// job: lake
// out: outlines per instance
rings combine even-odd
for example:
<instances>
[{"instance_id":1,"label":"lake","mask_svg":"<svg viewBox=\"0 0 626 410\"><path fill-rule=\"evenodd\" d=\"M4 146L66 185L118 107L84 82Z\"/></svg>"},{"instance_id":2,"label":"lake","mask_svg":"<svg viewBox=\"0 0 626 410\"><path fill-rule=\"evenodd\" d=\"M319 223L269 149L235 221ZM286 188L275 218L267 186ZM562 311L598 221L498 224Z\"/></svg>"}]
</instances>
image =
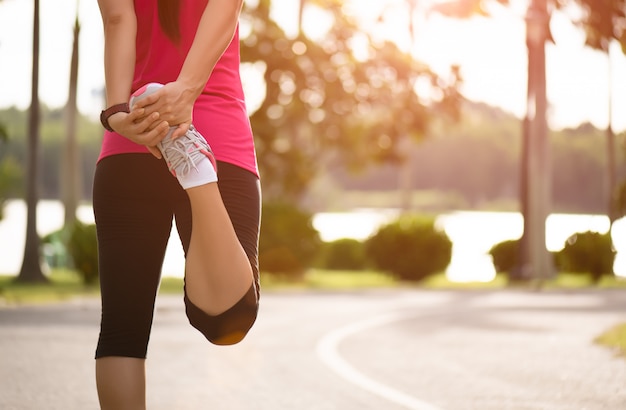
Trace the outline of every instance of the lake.
<instances>
[{"instance_id":1,"label":"lake","mask_svg":"<svg viewBox=\"0 0 626 410\"><path fill-rule=\"evenodd\" d=\"M449 279L456 282L473 281L491 281L495 275L493 264L487 252L495 244L504 240L520 238L523 230L523 219L521 214L513 212L490 212L457 211L439 215L436 224L447 233L453 244L452 260L446 272ZM399 214L395 210L358 209L347 213L319 213L313 216L313 224L323 240L330 241L341 238L365 239L381 225L393 220ZM26 209L24 201L12 200L7 202L4 211L4 219L0 220L0 274L17 274L21 266L24 248L26 224ZM546 247L553 252L561 249L568 237L577 232L592 231L606 233L609 228L609 219L603 215L551 214L546 223ZM37 210L38 231L42 236L59 229L63 223L63 207L59 201L41 200ZM173 235L168 245L163 268L163 276L182 276L184 260L182 248L173 229ZM618 253L614 269L616 274L626 277L626 220L622 219L614 224L612 235ZM78 208L78 218L85 223L93 223L94 219L91 206L84 205Z\"/></svg>"}]
</instances>

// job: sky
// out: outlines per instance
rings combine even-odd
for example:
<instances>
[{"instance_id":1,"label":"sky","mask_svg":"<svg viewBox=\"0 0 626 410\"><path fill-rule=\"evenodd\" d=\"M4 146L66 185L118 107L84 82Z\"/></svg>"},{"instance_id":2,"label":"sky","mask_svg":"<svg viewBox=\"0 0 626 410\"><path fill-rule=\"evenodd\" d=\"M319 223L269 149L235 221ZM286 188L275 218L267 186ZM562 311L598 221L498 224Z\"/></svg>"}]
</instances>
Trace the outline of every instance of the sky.
<instances>
[{"instance_id":1,"label":"sky","mask_svg":"<svg viewBox=\"0 0 626 410\"><path fill-rule=\"evenodd\" d=\"M510 8L498 7L493 9L490 18L477 17L462 21L422 13L416 22L416 37L414 42L409 41L406 0L347 0L346 12L354 15L379 36L390 38L441 74L452 64L459 64L464 81L462 92L465 97L499 107L519 117L524 116L526 104L526 74L527 60L523 17L526 7L524 0L513 0ZM77 9L81 23L78 105L81 112L96 117L104 105L101 91L104 85L102 24L96 0L40 0L41 13L40 74L39 96L49 107L62 107L67 101L73 24ZM583 33L573 26L563 14L555 13L550 22L556 44L547 45L547 71L549 110L548 117L551 128L575 127L586 121L604 129L608 122L609 66L607 55L585 48ZM0 109L14 105L24 110L30 103L32 32L32 0L2 0L0 4ZM613 102L613 126L616 131L626 130L626 116L618 114L626 111L626 76L617 74L626 72L626 59L616 45L611 59ZM289 34L295 32L298 9L296 0L274 0L273 15ZM305 17L303 29L313 37L326 23L322 15L311 10ZM254 94L254 76L244 69L244 86L252 107L263 97ZM374 18L384 7L388 24L374 25Z\"/></svg>"}]
</instances>

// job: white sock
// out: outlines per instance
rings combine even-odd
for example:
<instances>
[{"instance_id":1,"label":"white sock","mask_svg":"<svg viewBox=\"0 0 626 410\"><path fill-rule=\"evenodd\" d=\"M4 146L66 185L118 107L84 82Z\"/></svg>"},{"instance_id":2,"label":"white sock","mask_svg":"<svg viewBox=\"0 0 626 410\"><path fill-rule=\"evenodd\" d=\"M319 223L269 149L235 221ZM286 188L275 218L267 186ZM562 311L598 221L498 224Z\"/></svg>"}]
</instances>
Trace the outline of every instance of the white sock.
<instances>
[{"instance_id":1,"label":"white sock","mask_svg":"<svg viewBox=\"0 0 626 410\"><path fill-rule=\"evenodd\" d=\"M208 157L204 157L196 166L197 170L192 168L186 175L181 176L177 174L177 178L183 189L187 189L215 182L218 180L216 170Z\"/></svg>"}]
</instances>

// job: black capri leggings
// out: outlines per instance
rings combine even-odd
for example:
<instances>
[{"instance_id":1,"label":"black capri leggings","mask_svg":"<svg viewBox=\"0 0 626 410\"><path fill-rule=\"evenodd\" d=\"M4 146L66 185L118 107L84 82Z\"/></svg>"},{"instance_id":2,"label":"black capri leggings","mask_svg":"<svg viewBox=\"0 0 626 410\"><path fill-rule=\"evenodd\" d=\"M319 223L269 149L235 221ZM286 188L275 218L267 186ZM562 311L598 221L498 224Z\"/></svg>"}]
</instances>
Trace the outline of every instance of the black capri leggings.
<instances>
[{"instance_id":1,"label":"black capri leggings","mask_svg":"<svg viewBox=\"0 0 626 410\"><path fill-rule=\"evenodd\" d=\"M102 307L101 328L95 357L116 356L145 358L152 324L156 296L159 285L162 265L174 217L183 249L187 252L191 235L191 208L187 194L168 170L165 162L147 154L121 154L104 158L97 164L94 181L93 204L97 229ZM219 190L239 240L250 261L254 275L254 284L246 295L230 309L217 316L208 315L192 304L185 295L186 312L190 323L215 344L225 344L234 334L244 335L256 320L259 293L258 242L260 219L260 184L256 175L232 164L218 161Z\"/></svg>"}]
</instances>

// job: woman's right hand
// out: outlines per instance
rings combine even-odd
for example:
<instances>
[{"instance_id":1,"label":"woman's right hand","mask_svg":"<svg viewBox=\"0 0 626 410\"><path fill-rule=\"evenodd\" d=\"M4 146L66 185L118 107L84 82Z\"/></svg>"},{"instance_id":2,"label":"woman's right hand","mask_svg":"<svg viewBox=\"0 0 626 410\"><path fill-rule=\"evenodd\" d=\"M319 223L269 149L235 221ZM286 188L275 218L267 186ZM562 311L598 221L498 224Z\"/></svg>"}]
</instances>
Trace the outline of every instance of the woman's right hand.
<instances>
[{"instance_id":1,"label":"woman's right hand","mask_svg":"<svg viewBox=\"0 0 626 410\"><path fill-rule=\"evenodd\" d=\"M151 153L156 157L160 159L162 156L160 151L156 146L167 134L169 130L169 124L165 121L160 121L158 112L154 112L148 116L144 116L145 109L141 108L135 108L129 113L120 112L112 115L108 118L109 125L119 134L138 144L146 146Z\"/></svg>"}]
</instances>

